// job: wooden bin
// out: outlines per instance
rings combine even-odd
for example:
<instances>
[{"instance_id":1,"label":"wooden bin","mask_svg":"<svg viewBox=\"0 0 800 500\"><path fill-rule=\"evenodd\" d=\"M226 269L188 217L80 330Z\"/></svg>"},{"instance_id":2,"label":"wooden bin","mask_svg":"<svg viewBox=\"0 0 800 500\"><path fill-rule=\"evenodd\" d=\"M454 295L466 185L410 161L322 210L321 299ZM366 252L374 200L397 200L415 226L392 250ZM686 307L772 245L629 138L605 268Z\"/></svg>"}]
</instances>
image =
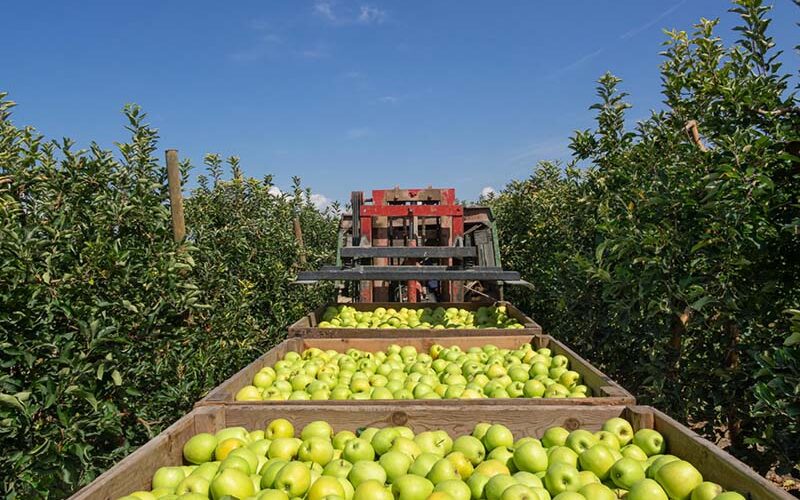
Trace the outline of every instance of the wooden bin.
<instances>
[{"instance_id":1,"label":"wooden bin","mask_svg":"<svg viewBox=\"0 0 800 500\"><path fill-rule=\"evenodd\" d=\"M182 464L182 445L192 436L201 432L214 432L229 426L243 426L251 430L265 427L268 422L277 418L288 418L298 429L315 420L327 420L336 431L347 429L352 431L369 426L407 425L417 433L427 430L442 429L454 436L470 433L475 423L483 421L505 424L518 436L527 435L539 437L551 426L562 426L571 430L582 428L597 431L605 420L620 416L630 421L635 429L654 428L667 439L668 452L687 460L697 467L706 480L717 482L728 490L736 490L753 500L788 499L794 498L757 474L741 462L659 411L647 406L594 406L577 408L573 406L507 407L500 411L492 405L441 408L433 413L428 405L392 406L367 404L354 408L325 406L263 405L247 405L213 406L197 408L99 477L92 483L74 495L72 500L111 500L138 490L149 489L152 476L159 467Z\"/></svg>"},{"instance_id":2,"label":"wooden bin","mask_svg":"<svg viewBox=\"0 0 800 500\"><path fill-rule=\"evenodd\" d=\"M480 336L490 335L495 336L525 334L530 336L542 334L542 328L530 318L509 302L501 301L497 302L426 303L375 303L327 304L308 314L290 326L288 330L290 337L321 338L345 338L412 337L419 338L475 335ZM403 307L410 309L418 309L428 307L461 308L473 311L482 306L502 305L506 306L508 316L512 317L521 323L524 328L520 329L491 329L479 328L470 330L456 329L391 329L369 328L320 328L318 325L327 307L342 305L351 306L360 311L370 311L379 307L399 309Z\"/></svg>"},{"instance_id":3,"label":"wooden bin","mask_svg":"<svg viewBox=\"0 0 800 500\"><path fill-rule=\"evenodd\" d=\"M446 346L457 345L463 349L490 344L503 348L516 348L529 342L536 348L549 347L554 355L561 354L569 358L569 368L581 374L584 384L591 389L593 397L583 398L533 398L425 400L426 404L438 406L456 406L490 404L500 407L520 405L526 406L575 404L580 405L616 405L635 404L635 397L563 344L549 336L543 335L534 336L515 334L516 335L413 338L290 338L275 347L223 383L198 402L197 406L220 404L244 405L248 403L267 406L279 403L301 406L336 406L355 407L363 405L366 401L352 400L341 400L237 402L233 399L239 389L252 383L253 377L261 368L273 365L291 351L300 352L312 347L343 352L350 348L373 352L384 350L391 344L412 345L419 350L428 350L434 343ZM418 404L420 400L375 400L368 403L390 406L402 406Z\"/></svg>"}]
</instances>

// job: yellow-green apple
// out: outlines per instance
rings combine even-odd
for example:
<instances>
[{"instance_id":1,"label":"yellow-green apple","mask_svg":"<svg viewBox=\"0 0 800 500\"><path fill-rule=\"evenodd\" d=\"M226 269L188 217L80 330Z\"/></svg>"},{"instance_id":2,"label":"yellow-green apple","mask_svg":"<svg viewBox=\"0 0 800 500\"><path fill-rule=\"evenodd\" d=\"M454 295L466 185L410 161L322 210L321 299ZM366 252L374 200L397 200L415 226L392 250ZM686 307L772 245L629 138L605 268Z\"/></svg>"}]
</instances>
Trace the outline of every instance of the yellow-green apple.
<instances>
[{"instance_id":1,"label":"yellow-green apple","mask_svg":"<svg viewBox=\"0 0 800 500\"><path fill-rule=\"evenodd\" d=\"M265 432L265 438L268 439L273 440L277 438L290 438L294 437L294 426L287 420L283 418L272 420L267 426Z\"/></svg>"},{"instance_id":2,"label":"yellow-green apple","mask_svg":"<svg viewBox=\"0 0 800 500\"><path fill-rule=\"evenodd\" d=\"M356 438L355 434L351 431L343 430L335 434L332 440L332 444L334 449L343 450L346 443L350 440Z\"/></svg>"},{"instance_id":3,"label":"yellow-green apple","mask_svg":"<svg viewBox=\"0 0 800 500\"><path fill-rule=\"evenodd\" d=\"M633 428L628 420L618 417L614 417L604 422L602 429L604 431L610 432L616 436L621 446L624 446L630 443L634 436Z\"/></svg>"},{"instance_id":4,"label":"yellow-green apple","mask_svg":"<svg viewBox=\"0 0 800 500\"><path fill-rule=\"evenodd\" d=\"M324 421L314 421L305 426L301 432L300 438L305 441L312 437L316 437L327 440L331 439L333 435L333 430L330 424Z\"/></svg>"},{"instance_id":5,"label":"yellow-green apple","mask_svg":"<svg viewBox=\"0 0 800 500\"><path fill-rule=\"evenodd\" d=\"M441 459L439 455L427 452L423 452L418 456L409 469L409 474L425 477L437 461Z\"/></svg>"},{"instance_id":6,"label":"yellow-green apple","mask_svg":"<svg viewBox=\"0 0 800 500\"><path fill-rule=\"evenodd\" d=\"M278 490L270 489L268 490L261 490L261 491L256 498L256 500L290 500L288 495L284 492Z\"/></svg>"},{"instance_id":7,"label":"yellow-green apple","mask_svg":"<svg viewBox=\"0 0 800 500\"><path fill-rule=\"evenodd\" d=\"M310 487L311 479L311 471L303 462L292 461L279 470L273 482L273 488L286 492L291 497L300 497L304 495Z\"/></svg>"},{"instance_id":8,"label":"yellow-green apple","mask_svg":"<svg viewBox=\"0 0 800 500\"><path fill-rule=\"evenodd\" d=\"M549 465L556 463L563 463L577 467L579 455L570 448L563 446L556 446L548 449L548 457Z\"/></svg>"},{"instance_id":9,"label":"yellow-green apple","mask_svg":"<svg viewBox=\"0 0 800 500\"><path fill-rule=\"evenodd\" d=\"M392 483L397 479L402 476L407 474L410 467L413 462L412 458L406 454L398 451L390 451L380 456L379 463L386 473L388 483Z\"/></svg>"},{"instance_id":10,"label":"yellow-green apple","mask_svg":"<svg viewBox=\"0 0 800 500\"><path fill-rule=\"evenodd\" d=\"M378 455L381 455L387 452L391 447L394 441L399 435L398 431L393 427L387 427L379 430L373 437L371 441L371 444Z\"/></svg>"},{"instance_id":11,"label":"yellow-green apple","mask_svg":"<svg viewBox=\"0 0 800 500\"><path fill-rule=\"evenodd\" d=\"M211 461L213 458L215 449L217 444L217 440L215 436L209 433L200 433L195 435L186 442L183 448L183 456L188 463L195 464L200 464Z\"/></svg>"},{"instance_id":12,"label":"yellow-green apple","mask_svg":"<svg viewBox=\"0 0 800 500\"><path fill-rule=\"evenodd\" d=\"M523 396L530 398L541 398L544 394L546 388L542 382L538 380L532 379L526 381L523 386Z\"/></svg>"},{"instance_id":13,"label":"yellow-green apple","mask_svg":"<svg viewBox=\"0 0 800 500\"><path fill-rule=\"evenodd\" d=\"M482 442L476 438L470 435L462 435L455 440L453 446L453 451L460 451L471 462L473 466L478 465L484 458L486 453Z\"/></svg>"},{"instance_id":14,"label":"yellow-green apple","mask_svg":"<svg viewBox=\"0 0 800 500\"><path fill-rule=\"evenodd\" d=\"M229 438L218 441L214 454L216 459L217 460L224 460L229 454L233 450L241 447L245 447L246 445L245 441L237 438Z\"/></svg>"},{"instance_id":15,"label":"yellow-green apple","mask_svg":"<svg viewBox=\"0 0 800 500\"><path fill-rule=\"evenodd\" d=\"M426 476L426 478L432 482L434 486L443 481L453 479L461 479L455 467L451 461L445 458L443 458L435 462Z\"/></svg>"},{"instance_id":16,"label":"yellow-green apple","mask_svg":"<svg viewBox=\"0 0 800 500\"><path fill-rule=\"evenodd\" d=\"M434 492L442 492L446 493L454 500L471 500L471 493L470 489L464 481L458 480L445 480L435 485Z\"/></svg>"},{"instance_id":17,"label":"yellow-green apple","mask_svg":"<svg viewBox=\"0 0 800 500\"><path fill-rule=\"evenodd\" d=\"M259 439L249 443L246 447L255 453L257 457L258 456L266 457L271 441L266 439Z\"/></svg>"},{"instance_id":18,"label":"yellow-green apple","mask_svg":"<svg viewBox=\"0 0 800 500\"><path fill-rule=\"evenodd\" d=\"M546 488L551 494L556 495L565 491L577 491L580 487L580 479L578 469L566 463L556 463L549 466L544 478L544 483Z\"/></svg>"},{"instance_id":19,"label":"yellow-green apple","mask_svg":"<svg viewBox=\"0 0 800 500\"><path fill-rule=\"evenodd\" d=\"M363 438L355 438L347 442L343 451L343 458L348 461L355 464L356 462L363 461L372 461L375 457L375 453L373 448L369 441Z\"/></svg>"},{"instance_id":20,"label":"yellow-green apple","mask_svg":"<svg viewBox=\"0 0 800 500\"><path fill-rule=\"evenodd\" d=\"M633 485L625 497L626 500L669 500L667 495L659 484L654 479L644 479Z\"/></svg>"},{"instance_id":21,"label":"yellow-green apple","mask_svg":"<svg viewBox=\"0 0 800 500\"><path fill-rule=\"evenodd\" d=\"M504 491L511 486L517 484L516 480L511 476L502 474L498 474L490 478L486 484L484 490L485 495L488 500L499 500L503 494Z\"/></svg>"},{"instance_id":22,"label":"yellow-green apple","mask_svg":"<svg viewBox=\"0 0 800 500\"><path fill-rule=\"evenodd\" d=\"M476 466L473 473L473 474L478 473L490 478L496 475L501 474L510 475L510 470L504 463L498 460L488 459Z\"/></svg>"},{"instance_id":23,"label":"yellow-green apple","mask_svg":"<svg viewBox=\"0 0 800 500\"><path fill-rule=\"evenodd\" d=\"M279 458L288 461L295 457L302 443L299 439L287 437L281 437L273 440L271 443L267 454L268 458Z\"/></svg>"},{"instance_id":24,"label":"yellow-green apple","mask_svg":"<svg viewBox=\"0 0 800 500\"><path fill-rule=\"evenodd\" d=\"M491 426L491 423L481 422L476 424L471 434L474 437L482 440L488 430Z\"/></svg>"},{"instance_id":25,"label":"yellow-green apple","mask_svg":"<svg viewBox=\"0 0 800 500\"><path fill-rule=\"evenodd\" d=\"M396 500L425 500L434 491L434 485L426 478L411 474L408 474L396 479L392 485L392 492Z\"/></svg>"},{"instance_id":26,"label":"yellow-green apple","mask_svg":"<svg viewBox=\"0 0 800 500\"><path fill-rule=\"evenodd\" d=\"M337 459L333 460L326 465L323 470L322 475L331 476L341 478L346 478L353 466L353 464L343 459Z\"/></svg>"},{"instance_id":27,"label":"yellow-green apple","mask_svg":"<svg viewBox=\"0 0 800 500\"><path fill-rule=\"evenodd\" d=\"M573 450L579 455L590 448L597 444L598 442L597 438L590 432L582 429L578 429L571 432L566 439L565 445Z\"/></svg>"},{"instance_id":28,"label":"yellow-green apple","mask_svg":"<svg viewBox=\"0 0 800 500\"><path fill-rule=\"evenodd\" d=\"M523 484L514 484L505 489L501 495L500 500L539 500L539 495L531 489L532 488Z\"/></svg>"},{"instance_id":29,"label":"yellow-green apple","mask_svg":"<svg viewBox=\"0 0 800 500\"><path fill-rule=\"evenodd\" d=\"M280 459L275 459L270 461L262 467L260 485L262 489L271 489L273 486L275 478L280 470L289 463L287 461Z\"/></svg>"},{"instance_id":30,"label":"yellow-green apple","mask_svg":"<svg viewBox=\"0 0 800 500\"><path fill-rule=\"evenodd\" d=\"M258 458L256 454L248 448L244 447L242 448L238 448L234 450L228 455L228 459L232 457L239 457L247 461L249 468L250 473L256 473L258 466Z\"/></svg>"},{"instance_id":31,"label":"yellow-green apple","mask_svg":"<svg viewBox=\"0 0 800 500\"><path fill-rule=\"evenodd\" d=\"M582 486L577 492L581 494L588 500L616 500L617 498L616 494L608 487L598 482L594 483L589 483Z\"/></svg>"},{"instance_id":32,"label":"yellow-green apple","mask_svg":"<svg viewBox=\"0 0 800 500\"><path fill-rule=\"evenodd\" d=\"M330 496L337 496L344 499L345 492L343 487L337 478L329 476L322 476L313 482L306 495L306 500L322 500L327 498Z\"/></svg>"},{"instance_id":33,"label":"yellow-green apple","mask_svg":"<svg viewBox=\"0 0 800 500\"><path fill-rule=\"evenodd\" d=\"M592 472L602 481L608 479L611 470L616 460L610 449L604 445L600 444L596 444L579 455L579 460L582 470L587 470Z\"/></svg>"},{"instance_id":34,"label":"yellow-green apple","mask_svg":"<svg viewBox=\"0 0 800 500\"><path fill-rule=\"evenodd\" d=\"M597 442L605 445L616 450L620 450L621 446L619 440L616 435L608 431L604 431L600 430L594 434L597 439Z\"/></svg>"},{"instance_id":35,"label":"yellow-green apple","mask_svg":"<svg viewBox=\"0 0 800 500\"><path fill-rule=\"evenodd\" d=\"M698 486L692 491L691 500L713 500L719 496L723 491L722 487L716 483L705 481Z\"/></svg>"},{"instance_id":36,"label":"yellow-green apple","mask_svg":"<svg viewBox=\"0 0 800 500\"><path fill-rule=\"evenodd\" d=\"M355 488L353 500L394 500L391 491L386 488L382 482L375 480L369 480L360 484Z\"/></svg>"},{"instance_id":37,"label":"yellow-green apple","mask_svg":"<svg viewBox=\"0 0 800 500\"><path fill-rule=\"evenodd\" d=\"M652 429L640 429L634 434L633 443L640 447L648 456L659 454L665 452L666 444L662 435L658 432Z\"/></svg>"},{"instance_id":38,"label":"yellow-green apple","mask_svg":"<svg viewBox=\"0 0 800 500\"><path fill-rule=\"evenodd\" d=\"M334 450L333 446L329 440L325 438L316 436L306 438L298 450L298 459L302 461L311 461L317 463L323 467L329 463L332 459Z\"/></svg>"},{"instance_id":39,"label":"yellow-green apple","mask_svg":"<svg viewBox=\"0 0 800 500\"><path fill-rule=\"evenodd\" d=\"M671 462L680 460L679 458L673 455L661 455L658 459L654 460L651 464L646 470L646 475L648 478L655 479L655 475L661 467Z\"/></svg>"},{"instance_id":40,"label":"yellow-green apple","mask_svg":"<svg viewBox=\"0 0 800 500\"><path fill-rule=\"evenodd\" d=\"M366 461L359 461L354 464L348 475L348 479L355 488L365 481L374 480L378 481L382 484L386 482L387 477L387 473L378 462Z\"/></svg>"},{"instance_id":41,"label":"yellow-green apple","mask_svg":"<svg viewBox=\"0 0 800 500\"><path fill-rule=\"evenodd\" d=\"M547 448L566 445L566 440L570 433L569 431L562 427L552 427L547 429L541 439L543 445Z\"/></svg>"},{"instance_id":42,"label":"yellow-green apple","mask_svg":"<svg viewBox=\"0 0 800 500\"><path fill-rule=\"evenodd\" d=\"M238 498L245 498L255 495L256 491L249 475L239 470L233 469L227 469L221 471L210 484L209 490L213 499L218 500L226 496L232 496Z\"/></svg>"},{"instance_id":43,"label":"yellow-green apple","mask_svg":"<svg viewBox=\"0 0 800 500\"><path fill-rule=\"evenodd\" d=\"M543 483L539 477L532 473L524 471L517 471L512 476L518 483L523 484L527 486L532 488L537 487L543 487Z\"/></svg>"},{"instance_id":44,"label":"yellow-green apple","mask_svg":"<svg viewBox=\"0 0 800 500\"><path fill-rule=\"evenodd\" d=\"M475 472L474 472L466 482L467 485L470 489L473 499L477 499L484 498L484 492L485 486L488 482L490 478L488 476Z\"/></svg>"},{"instance_id":45,"label":"yellow-green apple","mask_svg":"<svg viewBox=\"0 0 800 500\"><path fill-rule=\"evenodd\" d=\"M744 496L737 492L724 492L717 496L716 496L714 500L745 500Z\"/></svg>"},{"instance_id":46,"label":"yellow-green apple","mask_svg":"<svg viewBox=\"0 0 800 500\"><path fill-rule=\"evenodd\" d=\"M613 482L617 487L628 490L636 483L645 478L645 473L640 461L629 458L623 458L615 462L611 468L610 477Z\"/></svg>"},{"instance_id":47,"label":"yellow-green apple","mask_svg":"<svg viewBox=\"0 0 800 500\"><path fill-rule=\"evenodd\" d=\"M623 447L620 451L623 457L631 458L642 462L646 462L648 458L647 454L640 448L636 445L630 444Z\"/></svg>"},{"instance_id":48,"label":"yellow-green apple","mask_svg":"<svg viewBox=\"0 0 800 500\"><path fill-rule=\"evenodd\" d=\"M528 442L516 448L513 454L513 460L515 465L518 470L534 473L546 470L549 463L546 450L537 442Z\"/></svg>"},{"instance_id":49,"label":"yellow-green apple","mask_svg":"<svg viewBox=\"0 0 800 500\"><path fill-rule=\"evenodd\" d=\"M680 500L688 500L692 491L703 482L702 475L688 462L681 460L677 460L668 463L660 467L655 474L655 478L671 499Z\"/></svg>"},{"instance_id":50,"label":"yellow-green apple","mask_svg":"<svg viewBox=\"0 0 800 500\"><path fill-rule=\"evenodd\" d=\"M166 488L173 489L182 481L187 477L184 470L179 467L162 467L157 469L152 478L152 489L161 488Z\"/></svg>"},{"instance_id":51,"label":"yellow-green apple","mask_svg":"<svg viewBox=\"0 0 800 500\"><path fill-rule=\"evenodd\" d=\"M503 446L508 447L513 446L514 441L514 437L511 431L506 427L500 424L492 424L487 430L482 440L486 450L490 452L495 448Z\"/></svg>"},{"instance_id":52,"label":"yellow-green apple","mask_svg":"<svg viewBox=\"0 0 800 500\"><path fill-rule=\"evenodd\" d=\"M414 460L419 457L422 451L418 444L411 438L403 436L398 436L393 442L390 451L395 451L404 453Z\"/></svg>"}]
</instances>

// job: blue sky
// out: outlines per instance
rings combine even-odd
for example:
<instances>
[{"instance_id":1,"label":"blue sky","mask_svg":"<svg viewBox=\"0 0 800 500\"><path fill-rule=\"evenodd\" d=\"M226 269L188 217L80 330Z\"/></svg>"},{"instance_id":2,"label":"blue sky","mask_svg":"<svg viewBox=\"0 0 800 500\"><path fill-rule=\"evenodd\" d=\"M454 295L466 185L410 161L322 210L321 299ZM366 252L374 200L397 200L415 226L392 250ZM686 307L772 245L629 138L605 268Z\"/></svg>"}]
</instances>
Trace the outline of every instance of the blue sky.
<instances>
[{"instance_id":1,"label":"blue sky","mask_svg":"<svg viewBox=\"0 0 800 500\"><path fill-rule=\"evenodd\" d=\"M538 160L566 158L568 138L574 130L592 126L595 79L608 69L620 76L634 106L628 116L641 119L660 104L658 64L663 27L687 29L701 17L722 17L719 33L729 42L735 37L729 29L738 19L726 12L731 3L720 0L605 0L480 2L459 0L420 1L324 0L244 1L31 2L19 0L4 2L1 38L3 48L0 86L16 102L15 123L33 125L49 137L71 137L84 147L93 139L107 148L126 137L120 109L128 101L142 105L161 134L161 148L172 147L199 166L205 151L240 156L247 175L275 174L277 185L286 189L293 174L326 198L345 200L353 189L432 186L455 187L460 198L475 199L486 186L499 188L512 179L525 177ZM791 47L798 42L799 9L789 0L776 0L772 33L785 55L786 70L796 73L800 61Z\"/></svg>"}]
</instances>

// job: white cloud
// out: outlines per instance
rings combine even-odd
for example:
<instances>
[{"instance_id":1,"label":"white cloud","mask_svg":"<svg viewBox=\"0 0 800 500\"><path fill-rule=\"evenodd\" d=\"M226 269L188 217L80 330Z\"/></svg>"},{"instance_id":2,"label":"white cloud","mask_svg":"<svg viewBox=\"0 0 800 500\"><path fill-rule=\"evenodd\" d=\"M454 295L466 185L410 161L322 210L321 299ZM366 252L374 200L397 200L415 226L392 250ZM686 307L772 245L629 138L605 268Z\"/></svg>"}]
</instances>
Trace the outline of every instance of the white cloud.
<instances>
[{"instance_id":1,"label":"white cloud","mask_svg":"<svg viewBox=\"0 0 800 500\"><path fill-rule=\"evenodd\" d=\"M364 138L373 134L372 130L368 127L358 127L347 130L346 134L348 139L352 139L355 140Z\"/></svg>"},{"instance_id":2,"label":"white cloud","mask_svg":"<svg viewBox=\"0 0 800 500\"><path fill-rule=\"evenodd\" d=\"M484 198L489 198L495 196L496 192L495 188L491 186L487 186L481 189L481 197Z\"/></svg>"},{"instance_id":3,"label":"white cloud","mask_svg":"<svg viewBox=\"0 0 800 500\"><path fill-rule=\"evenodd\" d=\"M333 11L333 7L330 2L322 1L317 1L314 5L314 12L318 15L333 22L337 22L337 18Z\"/></svg>"},{"instance_id":4,"label":"white cloud","mask_svg":"<svg viewBox=\"0 0 800 500\"><path fill-rule=\"evenodd\" d=\"M393 104L398 102L398 97L390 95L380 97L379 101L383 103Z\"/></svg>"},{"instance_id":5,"label":"white cloud","mask_svg":"<svg viewBox=\"0 0 800 500\"><path fill-rule=\"evenodd\" d=\"M321 194L314 193L310 195L309 201L317 208L321 210L329 206L333 202L329 198Z\"/></svg>"},{"instance_id":6,"label":"white cloud","mask_svg":"<svg viewBox=\"0 0 800 500\"><path fill-rule=\"evenodd\" d=\"M272 185L268 190L268 194L277 197L281 196L283 194L281 190L276 186Z\"/></svg>"},{"instance_id":7,"label":"white cloud","mask_svg":"<svg viewBox=\"0 0 800 500\"><path fill-rule=\"evenodd\" d=\"M360 13L358 17L358 22L364 24L382 23L386 17L386 13L382 10L372 6L366 5L362 5L360 9Z\"/></svg>"}]
</instances>

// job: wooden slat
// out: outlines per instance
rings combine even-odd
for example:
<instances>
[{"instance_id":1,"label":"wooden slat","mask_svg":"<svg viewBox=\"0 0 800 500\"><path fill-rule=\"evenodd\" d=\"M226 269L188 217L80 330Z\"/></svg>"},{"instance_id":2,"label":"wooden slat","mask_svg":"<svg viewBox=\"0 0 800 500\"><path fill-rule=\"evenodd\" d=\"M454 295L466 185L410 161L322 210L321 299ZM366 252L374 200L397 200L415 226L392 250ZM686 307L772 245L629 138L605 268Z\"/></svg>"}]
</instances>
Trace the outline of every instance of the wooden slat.
<instances>
[{"instance_id":1,"label":"wooden slat","mask_svg":"<svg viewBox=\"0 0 800 500\"><path fill-rule=\"evenodd\" d=\"M514 330L514 335L495 336L427 337L402 338L392 337L370 338L321 338L289 339L259 358L219 386L198 402L196 406L223 404L243 405L247 404L266 405L288 404L296 406L322 405L327 407L340 406L347 408L358 406L363 401L338 400L316 401L290 401L234 402L236 391L252 383L253 376L264 366L271 366L289 351L301 352L311 347L342 352L352 348L370 352L383 351L393 344L413 346L419 350L428 350L434 343L446 346L457 345L464 349L492 344L502 348L514 349L528 342L537 348L550 347L554 354L561 354L569 358L570 368L581 375L585 384L591 389L593 396L586 398L517 398L488 400L488 404L500 408L516 405L529 406L552 406L570 404L581 406L604 405L626 405L635 403L635 397L564 345L548 336L534 336L516 334L521 330ZM435 400L427 402L437 407L452 407L461 403L468 406L487 404L487 399L470 400ZM414 401L387 400L370 402L377 405L413 405Z\"/></svg>"},{"instance_id":2,"label":"wooden slat","mask_svg":"<svg viewBox=\"0 0 800 500\"><path fill-rule=\"evenodd\" d=\"M558 425L570 429L582 428L593 431L599 430L606 419L619 416L631 421L634 429L653 428L664 434L670 452L694 464L707 480L718 482L727 490L735 490L747 495L752 500L791 499L791 495L779 489L731 456L655 409L644 406L610 406L576 407L570 406L506 407L501 410L490 404L431 409L431 405L419 403L408 406L388 406L364 403L355 408L331 407L316 405L300 407L286 404L213 406L198 408L112 468L74 496L74 500L109 500L138 490L150 488L150 479L158 467L181 464L180 451L184 442L197 432L213 432L227 426L243 426L251 430L262 429L274 418L288 418L298 429L315 420L326 420L337 431L346 429L354 431L367 426L407 425L416 433L428 430L446 430L452 437L471 432L476 422L500 423L509 427L516 437L527 436L540 437L547 428Z\"/></svg>"}]
</instances>

